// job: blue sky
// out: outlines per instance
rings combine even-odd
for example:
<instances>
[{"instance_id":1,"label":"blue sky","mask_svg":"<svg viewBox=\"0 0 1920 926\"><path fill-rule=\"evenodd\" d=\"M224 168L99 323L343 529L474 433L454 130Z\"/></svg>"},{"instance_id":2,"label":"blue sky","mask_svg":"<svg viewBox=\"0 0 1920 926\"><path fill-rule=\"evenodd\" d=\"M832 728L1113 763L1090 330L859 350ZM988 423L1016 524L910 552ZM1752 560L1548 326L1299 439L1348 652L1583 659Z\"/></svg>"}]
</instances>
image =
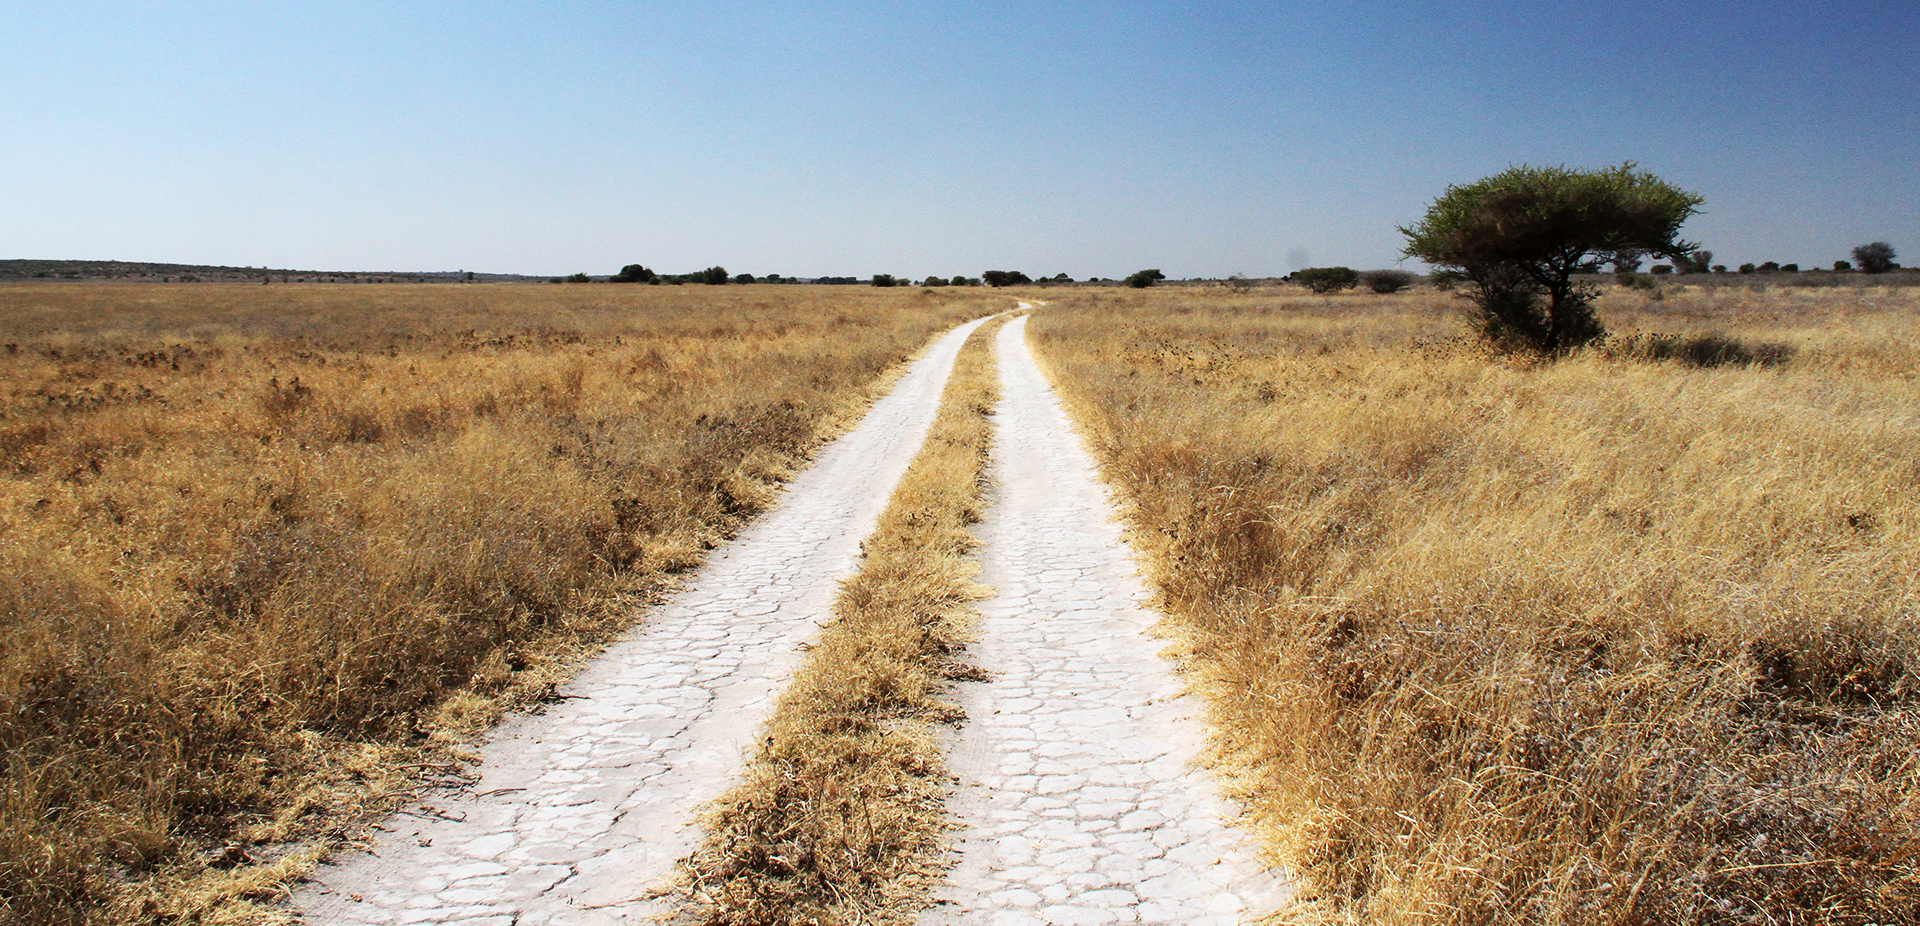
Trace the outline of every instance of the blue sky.
<instances>
[{"instance_id":1,"label":"blue sky","mask_svg":"<svg viewBox=\"0 0 1920 926\"><path fill-rule=\"evenodd\" d=\"M1114 277L1155 266L1175 277L1278 274L1305 265L1392 266L1403 239L1396 233L1446 188L1522 163L1599 167L1628 160L1708 199L1686 231L1725 263L1772 260L1825 266L1864 241L1889 240L1907 263L1920 263L1920 5L1909 0L1783 3L1295 2L1250 3L788 2L91 2L81 0L0 10L0 258L122 259L318 269L609 273L633 261L670 273L721 264L736 272L800 275L973 275L990 268Z\"/></svg>"}]
</instances>

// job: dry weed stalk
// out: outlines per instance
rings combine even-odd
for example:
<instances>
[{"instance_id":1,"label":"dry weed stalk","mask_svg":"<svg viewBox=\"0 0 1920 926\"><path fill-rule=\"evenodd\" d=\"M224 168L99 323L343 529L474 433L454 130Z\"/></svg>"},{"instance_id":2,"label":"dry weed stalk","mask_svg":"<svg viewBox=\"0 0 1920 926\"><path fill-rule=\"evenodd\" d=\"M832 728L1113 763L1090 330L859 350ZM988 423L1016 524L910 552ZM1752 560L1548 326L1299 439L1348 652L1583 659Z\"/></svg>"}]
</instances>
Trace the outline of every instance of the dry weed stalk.
<instances>
[{"instance_id":1,"label":"dry weed stalk","mask_svg":"<svg viewBox=\"0 0 1920 926\"><path fill-rule=\"evenodd\" d=\"M826 287L271 286L0 286L0 775L0 923L110 924L242 915L236 899L270 895L278 881L235 874L253 863L286 867L262 842L350 835L355 808L449 769L458 734L488 723L506 706L540 699L580 653L634 620L634 606L762 506L783 476L855 412L877 380L936 332L983 310L982 297Z\"/></svg>"},{"instance_id":2,"label":"dry weed stalk","mask_svg":"<svg viewBox=\"0 0 1920 926\"><path fill-rule=\"evenodd\" d=\"M958 357L936 421L864 548L866 561L844 585L834 615L776 707L764 745L748 767L745 781L717 801L707 816L708 842L685 866L694 917L711 925L909 923L937 874L948 779L935 735L937 725L958 720L958 708L940 697L947 681L977 672L959 660L984 590L973 581L975 541L967 526L979 520L980 484L991 438L989 416L999 397L990 348L999 321L975 331Z\"/></svg>"},{"instance_id":3,"label":"dry weed stalk","mask_svg":"<svg viewBox=\"0 0 1920 926\"><path fill-rule=\"evenodd\" d=\"M1462 340L1444 296L1282 298L1187 292L1061 296L1034 320L1035 341L1128 503L1132 528L1213 713L1217 752L1274 848L1304 877L1303 899L1288 921L1396 923L1887 923L1920 921L1920 493L1920 316L1913 291L1672 291L1656 304L1634 293L1611 294L1600 310L1616 330L1763 340L1791 348L1789 363L1708 368L1592 353L1545 365L1499 359Z\"/></svg>"}]
</instances>

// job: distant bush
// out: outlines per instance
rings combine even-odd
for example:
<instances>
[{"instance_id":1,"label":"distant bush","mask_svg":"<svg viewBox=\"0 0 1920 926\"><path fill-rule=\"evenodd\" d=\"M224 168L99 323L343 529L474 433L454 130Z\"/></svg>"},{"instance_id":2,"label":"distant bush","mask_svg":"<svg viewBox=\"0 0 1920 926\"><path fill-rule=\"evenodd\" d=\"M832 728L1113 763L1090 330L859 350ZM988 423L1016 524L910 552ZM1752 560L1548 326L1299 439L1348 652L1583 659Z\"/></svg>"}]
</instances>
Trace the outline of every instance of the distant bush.
<instances>
[{"instance_id":1,"label":"distant bush","mask_svg":"<svg viewBox=\"0 0 1920 926\"><path fill-rule=\"evenodd\" d=\"M1152 286L1158 281L1165 279L1164 273L1158 269L1145 269L1136 272L1125 279L1126 286L1134 288L1148 288Z\"/></svg>"},{"instance_id":2,"label":"distant bush","mask_svg":"<svg viewBox=\"0 0 1920 926\"><path fill-rule=\"evenodd\" d=\"M1852 251L1852 256L1862 272L1872 274L1886 273L1899 265L1895 263L1896 254L1892 246L1886 242L1873 242L1856 247Z\"/></svg>"},{"instance_id":3,"label":"distant bush","mask_svg":"<svg viewBox=\"0 0 1920 926\"><path fill-rule=\"evenodd\" d=\"M924 279L921 285L925 287L944 287L949 285L948 279L939 277L930 277Z\"/></svg>"},{"instance_id":4,"label":"distant bush","mask_svg":"<svg viewBox=\"0 0 1920 926\"><path fill-rule=\"evenodd\" d=\"M1716 264L1711 266L1711 272L1717 274L1725 274L1728 270L1727 265Z\"/></svg>"},{"instance_id":5,"label":"distant bush","mask_svg":"<svg viewBox=\"0 0 1920 926\"><path fill-rule=\"evenodd\" d=\"M631 264L622 268L620 272L610 278L610 282L623 283L643 283L654 284L658 283L658 273L644 266L637 264Z\"/></svg>"},{"instance_id":6,"label":"distant bush","mask_svg":"<svg viewBox=\"0 0 1920 926\"><path fill-rule=\"evenodd\" d=\"M967 286L976 287L982 285L982 280L978 278L972 278L964 276L954 276L948 280L949 285L956 286Z\"/></svg>"},{"instance_id":7,"label":"distant bush","mask_svg":"<svg viewBox=\"0 0 1920 926\"><path fill-rule=\"evenodd\" d=\"M733 278L733 282L740 284L751 284L756 282L756 278L751 273L742 273L737 275Z\"/></svg>"},{"instance_id":8,"label":"distant bush","mask_svg":"<svg viewBox=\"0 0 1920 926\"><path fill-rule=\"evenodd\" d=\"M1714 254L1708 250L1701 249L1692 251L1675 259L1675 267L1677 272L1685 274L1692 273L1704 273L1708 272Z\"/></svg>"},{"instance_id":9,"label":"distant bush","mask_svg":"<svg viewBox=\"0 0 1920 926\"><path fill-rule=\"evenodd\" d=\"M591 282L591 277L587 274L583 272L579 272L571 275L565 278L567 283L587 283Z\"/></svg>"},{"instance_id":10,"label":"distant bush","mask_svg":"<svg viewBox=\"0 0 1920 926\"><path fill-rule=\"evenodd\" d=\"M988 270L984 272L981 278L987 286L996 287L1030 284L1034 281L1021 271Z\"/></svg>"},{"instance_id":11,"label":"distant bush","mask_svg":"<svg viewBox=\"0 0 1920 926\"><path fill-rule=\"evenodd\" d=\"M1337 266L1336 267L1308 268L1296 271L1288 275L1288 279L1306 287L1313 292L1324 294L1352 288L1357 285L1359 278L1358 272L1349 267Z\"/></svg>"},{"instance_id":12,"label":"distant bush","mask_svg":"<svg viewBox=\"0 0 1920 926\"><path fill-rule=\"evenodd\" d=\"M1412 286L1417 279L1417 275L1404 270L1394 269L1383 269L1363 272L1359 276L1360 282L1365 284L1375 294L1388 294L1400 292Z\"/></svg>"},{"instance_id":13,"label":"distant bush","mask_svg":"<svg viewBox=\"0 0 1920 926\"><path fill-rule=\"evenodd\" d=\"M1662 275L1671 274L1674 270L1673 266L1664 264L1651 266L1650 272L1655 275Z\"/></svg>"},{"instance_id":14,"label":"distant bush","mask_svg":"<svg viewBox=\"0 0 1920 926\"><path fill-rule=\"evenodd\" d=\"M1772 261L1762 262L1758 267L1758 272L1765 273L1777 272L1781 270L1781 266L1778 262Z\"/></svg>"},{"instance_id":15,"label":"distant bush","mask_svg":"<svg viewBox=\"0 0 1920 926\"><path fill-rule=\"evenodd\" d=\"M710 285L723 285L729 282L730 276L724 267L720 266L709 267L698 275L698 281Z\"/></svg>"},{"instance_id":16,"label":"distant bush","mask_svg":"<svg viewBox=\"0 0 1920 926\"><path fill-rule=\"evenodd\" d=\"M1652 301L1661 301L1665 298L1658 280L1648 274L1630 273L1615 273L1614 277L1618 285L1626 289L1645 292Z\"/></svg>"},{"instance_id":17,"label":"distant bush","mask_svg":"<svg viewBox=\"0 0 1920 926\"><path fill-rule=\"evenodd\" d=\"M1755 264L1750 262L1739 265L1738 272L1742 274L1752 274L1756 272L1757 268Z\"/></svg>"},{"instance_id":18,"label":"distant bush","mask_svg":"<svg viewBox=\"0 0 1920 926\"><path fill-rule=\"evenodd\" d=\"M875 274L871 279L871 285L875 287L886 288L890 288L898 285L899 281L891 274Z\"/></svg>"},{"instance_id":19,"label":"distant bush","mask_svg":"<svg viewBox=\"0 0 1920 926\"><path fill-rule=\"evenodd\" d=\"M1838 260L1833 263L1832 269L1836 272L1850 272L1853 268L1852 264L1848 261L1844 260Z\"/></svg>"}]
</instances>

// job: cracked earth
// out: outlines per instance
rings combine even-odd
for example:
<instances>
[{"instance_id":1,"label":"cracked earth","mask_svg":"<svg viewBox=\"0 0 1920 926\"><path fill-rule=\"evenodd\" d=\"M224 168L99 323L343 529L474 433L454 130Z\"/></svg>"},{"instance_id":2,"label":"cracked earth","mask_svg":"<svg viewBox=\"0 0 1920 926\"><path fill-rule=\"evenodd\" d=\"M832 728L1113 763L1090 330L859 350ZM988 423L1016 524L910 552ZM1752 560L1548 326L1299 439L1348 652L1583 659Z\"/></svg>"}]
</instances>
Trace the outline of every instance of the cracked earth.
<instances>
[{"instance_id":1,"label":"cracked earth","mask_svg":"<svg viewBox=\"0 0 1920 926\"><path fill-rule=\"evenodd\" d=\"M705 564L690 583L562 690L563 700L542 714L516 717L498 727L480 750L479 781L386 822L378 846L322 866L292 900L310 924L435 923L560 926L642 922L668 911L654 893L699 840L694 814L735 782L780 690L857 561L859 548L926 433L956 353L981 319L939 338L862 421L789 485L780 502ZM1089 459L1024 343L1025 318L1003 326L997 346L1003 387L994 454L997 492L982 528L982 582L998 590L985 604L976 656L993 680L964 686L959 695L970 719L952 744L951 765L960 780L952 877L920 925L1064 926L1099 923L1227 924L1280 905L1286 886L1258 865L1249 840L1226 824L1233 812L1195 764L1204 732L1148 629L1154 618Z\"/></svg>"}]
</instances>

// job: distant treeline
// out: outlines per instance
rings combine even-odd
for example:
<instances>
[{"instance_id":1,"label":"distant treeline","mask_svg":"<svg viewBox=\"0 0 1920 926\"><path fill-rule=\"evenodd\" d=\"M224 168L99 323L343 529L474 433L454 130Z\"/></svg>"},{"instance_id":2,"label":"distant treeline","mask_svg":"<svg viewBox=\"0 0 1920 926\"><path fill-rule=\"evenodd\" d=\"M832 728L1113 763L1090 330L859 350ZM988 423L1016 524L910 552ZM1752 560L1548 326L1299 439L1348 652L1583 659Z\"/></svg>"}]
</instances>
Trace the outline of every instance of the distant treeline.
<instances>
[{"instance_id":1,"label":"distant treeline","mask_svg":"<svg viewBox=\"0 0 1920 926\"><path fill-rule=\"evenodd\" d=\"M0 281L234 282L281 283L430 283L453 282L533 282L543 278L522 275L466 271L414 272L329 271L148 262L68 260L0 260Z\"/></svg>"},{"instance_id":2,"label":"distant treeline","mask_svg":"<svg viewBox=\"0 0 1920 926\"><path fill-rule=\"evenodd\" d=\"M967 286L1062 285L1080 283L1099 285L1121 282L1097 277L1078 282L1066 273L1036 279L1018 270L986 270L978 278L959 275L949 277L929 276L917 279L881 273L865 278L846 276L795 277L772 274L757 276L749 273L731 274L722 265L687 274L661 274L641 264L628 264L615 274L604 278L607 282L678 285L689 284L711 285L764 283L783 284L864 285L880 287L911 286L932 287ZM1125 281L1131 285L1150 284L1165 277L1157 269L1135 273ZM588 283L600 279L585 273L577 273L570 276L551 278L550 283Z\"/></svg>"}]
</instances>

